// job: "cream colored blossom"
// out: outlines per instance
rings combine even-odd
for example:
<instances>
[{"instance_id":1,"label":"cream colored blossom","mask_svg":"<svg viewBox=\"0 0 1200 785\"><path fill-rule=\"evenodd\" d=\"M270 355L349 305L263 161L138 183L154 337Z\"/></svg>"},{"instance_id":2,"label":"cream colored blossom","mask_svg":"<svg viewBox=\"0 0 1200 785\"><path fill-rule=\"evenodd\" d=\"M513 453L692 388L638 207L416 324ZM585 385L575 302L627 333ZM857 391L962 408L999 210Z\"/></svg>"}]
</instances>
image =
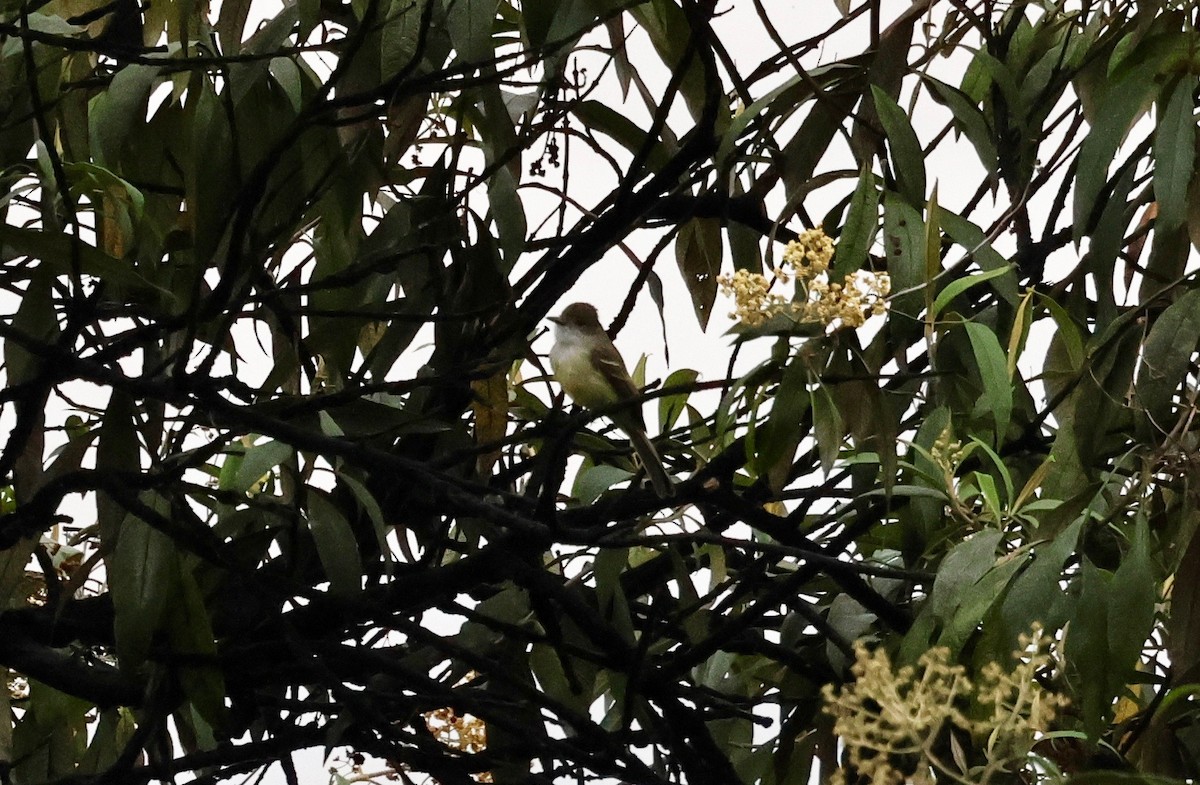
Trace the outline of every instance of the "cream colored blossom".
<instances>
[{"instance_id":1,"label":"cream colored blossom","mask_svg":"<svg viewBox=\"0 0 1200 785\"><path fill-rule=\"evenodd\" d=\"M468 713L460 714L450 706L423 713L427 729L437 740L451 749L470 754L478 753L487 749L487 725L482 719ZM482 783L491 783L493 780L490 772L484 772L473 775L473 780ZM471 671L459 681L457 686L474 680L478 675L475 671Z\"/></svg>"},{"instance_id":2,"label":"cream colored blossom","mask_svg":"<svg viewBox=\"0 0 1200 785\"><path fill-rule=\"evenodd\" d=\"M948 424L939 435L932 446L930 451L932 459L945 472L947 479L952 479L957 467L965 456L965 450L960 440L952 440L953 432Z\"/></svg>"},{"instance_id":3,"label":"cream colored blossom","mask_svg":"<svg viewBox=\"0 0 1200 785\"><path fill-rule=\"evenodd\" d=\"M799 276L810 278L826 272L833 257L835 246L832 240L824 232L822 227L819 226L801 233L797 239L788 243L783 255L784 261L793 267Z\"/></svg>"},{"instance_id":4,"label":"cream colored blossom","mask_svg":"<svg viewBox=\"0 0 1200 785\"><path fill-rule=\"evenodd\" d=\"M426 725L431 733L440 741L447 746L463 752L474 753L484 750L487 746L486 726L483 721L469 714L457 714L453 708L445 707L424 714Z\"/></svg>"},{"instance_id":5,"label":"cream colored blossom","mask_svg":"<svg viewBox=\"0 0 1200 785\"><path fill-rule=\"evenodd\" d=\"M836 717L834 730L844 743L850 765L875 785L933 782L944 776L949 781L984 785L999 774L1022 766L1038 732L1047 730L1065 699L1044 689L1035 678L1038 671L1050 665L1049 640L1036 626L1032 636L1023 636L1012 667L991 663L983 668L974 682L963 665L951 662L949 649L938 647L925 652L916 665L895 669L883 649L870 652L861 643L855 646L854 682L839 691L829 684L823 689L827 712ZM987 761L964 769L965 761L945 761L942 751L949 734L959 746L973 739Z\"/></svg>"},{"instance_id":6,"label":"cream colored blossom","mask_svg":"<svg viewBox=\"0 0 1200 785\"><path fill-rule=\"evenodd\" d=\"M771 280L760 274L739 268L733 275L719 276L718 282L727 296L733 297L735 304L735 311L729 315L750 327L759 325L776 314L790 311L792 305L786 297L771 292Z\"/></svg>"},{"instance_id":7,"label":"cream colored blossom","mask_svg":"<svg viewBox=\"0 0 1200 785\"><path fill-rule=\"evenodd\" d=\"M885 273L861 272L845 276L842 283L830 283L825 275L813 279L808 285L809 298L805 310L805 316L809 320L831 325L853 327L861 326L869 315L882 314L886 309L886 298L890 291L890 277Z\"/></svg>"},{"instance_id":8,"label":"cream colored blossom","mask_svg":"<svg viewBox=\"0 0 1200 785\"><path fill-rule=\"evenodd\" d=\"M888 274L860 271L845 276L841 282L830 282L829 271L835 248L834 243L819 226L801 233L797 239L789 242L783 254L783 264L775 269L771 277L741 269L718 279L724 293L734 299L735 309L729 316L752 328L777 315L784 314L797 321L819 323L833 328L861 326L869 316L885 313L891 285ZM788 296L771 290L794 283L794 296Z\"/></svg>"}]
</instances>

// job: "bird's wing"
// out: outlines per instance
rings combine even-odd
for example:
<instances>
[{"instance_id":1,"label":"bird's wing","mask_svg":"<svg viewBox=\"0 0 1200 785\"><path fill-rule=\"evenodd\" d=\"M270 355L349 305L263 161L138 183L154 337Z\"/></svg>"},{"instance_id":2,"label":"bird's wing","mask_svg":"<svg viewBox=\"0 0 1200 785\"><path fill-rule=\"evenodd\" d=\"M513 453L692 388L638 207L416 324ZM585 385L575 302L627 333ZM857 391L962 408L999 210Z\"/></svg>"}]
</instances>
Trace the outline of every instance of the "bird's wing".
<instances>
[{"instance_id":1,"label":"bird's wing","mask_svg":"<svg viewBox=\"0 0 1200 785\"><path fill-rule=\"evenodd\" d=\"M592 350L591 357L594 365L605 377L620 400L632 400L639 397L640 393L629 374L619 354L614 347L600 347ZM644 424L640 405L630 406L629 413L634 419L637 425L644 430Z\"/></svg>"}]
</instances>

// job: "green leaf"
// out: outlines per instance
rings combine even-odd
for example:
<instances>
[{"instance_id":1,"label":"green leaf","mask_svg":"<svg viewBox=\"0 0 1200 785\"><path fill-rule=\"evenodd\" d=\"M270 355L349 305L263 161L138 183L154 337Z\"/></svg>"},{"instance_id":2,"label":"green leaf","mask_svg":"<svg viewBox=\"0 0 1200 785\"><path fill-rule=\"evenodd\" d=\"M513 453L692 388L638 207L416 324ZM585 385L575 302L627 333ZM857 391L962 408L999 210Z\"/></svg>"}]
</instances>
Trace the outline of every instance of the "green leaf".
<instances>
[{"instance_id":1,"label":"green leaf","mask_svg":"<svg viewBox=\"0 0 1200 785\"><path fill-rule=\"evenodd\" d=\"M596 589L596 600L600 612L612 625L626 643L631 644L637 639L626 595L621 584L621 576L629 566L629 550L625 548L604 548L598 552L593 562L593 573Z\"/></svg>"},{"instance_id":2,"label":"green leaf","mask_svg":"<svg viewBox=\"0 0 1200 785\"><path fill-rule=\"evenodd\" d=\"M629 90L632 84L635 72L629 57L625 42L625 30L622 14L614 14L604 22L608 36L610 48L612 52L612 61L621 89L622 100L628 98Z\"/></svg>"},{"instance_id":3,"label":"green leaf","mask_svg":"<svg viewBox=\"0 0 1200 785\"><path fill-rule=\"evenodd\" d=\"M675 242L677 263L691 297L696 317L701 329L706 329L715 302L723 254L723 245L719 218L693 218L681 227Z\"/></svg>"},{"instance_id":4,"label":"green leaf","mask_svg":"<svg viewBox=\"0 0 1200 785\"><path fill-rule=\"evenodd\" d=\"M603 493L618 483L628 480L632 477L633 473L615 466L601 464L582 469L577 475L572 490L572 496L579 500L582 504L587 505L594 503Z\"/></svg>"},{"instance_id":5,"label":"green leaf","mask_svg":"<svg viewBox=\"0 0 1200 785\"><path fill-rule=\"evenodd\" d=\"M849 211L837 243L834 265L839 274L850 274L861 268L866 259L879 227L879 192L876 187L875 177L868 166L864 165L860 173L859 180L850 202Z\"/></svg>"},{"instance_id":6,"label":"green leaf","mask_svg":"<svg viewBox=\"0 0 1200 785\"><path fill-rule=\"evenodd\" d=\"M888 139L892 166L897 179L898 190L910 204L916 207L924 205L926 201L925 165L923 151L908 117L891 97L874 83L871 87L876 109Z\"/></svg>"},{"instance_id":7,"label":"green leaf","mask_svg":"<svg viewBox=\"0 0 1200 785\"><path fill-rule=\"evenodd\" d=\"M813 429L816 437L822 472L827 476L832 469L840 453L844 437L844 427L838 408L826 386L822 384L818 384L813 387L811 394Z\"/></svg>"},{"instance_id":8,"label":"green leaf","mask_svg":"<svg viewBox=\"0 0 1200 785\"><path fill-rule=\"evenodd\" d=\"M934 192L929 194L929 202L925 202L925 236L924 240L925 276L922 281L925 285L925 329L928 333L934 321L934 293L937 289L937 277L942 274L942 233L941 210L937 205L937 185L935 181Z\"/></svg>"},{"instance_id":9,"label":"green leaf","mask_svg":"<svg viewBox=\"0 0 1200 785\"><path fill-rule=\"evenodd\" d=\"M1056 334L1063 343L1072 370L1076 370L1081 367L1085 359L1085 351L1083 335L1069 312L1054 300L1041 294L1040 303L1046 308L1057 328Z\"/></svg>"},{"instance_id":10,"label":"green leaf","mask_svg":"<svg viewBox=\"0 0 1200 785\"><path fill-rule=\"evenodd\" d=\"M1163 432L1169 431L1174 424L1170 419L1171 404L1174 394L1184 380L1188 367L1200 341L1200 288L1186 293L1173 303L1155 320L1143 345L1135 387L1138 401L1154 425Z\"/></svg>"},{"instance_id":11,"label":"green leaf","mask_svg":"<svg viewBox=\"0 0 1200 785\"><path fill-rule=\"evenodd\" d=\"M1020 90L1012 70L1003 62L992 55L984 48L979 48L964 73L961 89L968 98L977 102L983 101L989 89L994 85L999 88L1005 99L1013 106L1017 106L1019 102Z\"/></svg>"},{"instance_id":12,"label":"green leaf","mask_svg":"<svg viewBox=\"0 0 1200 785\"><path fill-rule=\"evenodd\" d=\"M288 444L273 440L251 446L247 449L236 470L231 489L243 494L274 468L292 456L294 449Z\"/></svg>"},{"instance_id":13,"label":"green leaf","mask_svg":"<svg viewBox=\"0 0 1200 785\"><path fill-rule=\"evenodd\" d=\"M1007 589L1014 576L1024 565L1024 560L1011 556L997 563L985 573L972 585L964 589L956 599L957 607L937 641L937 645L949 647L953 653L957 653L977 631L987 615L1004 597Z\"/></svg>"},{"instance_id":14,"label":"green leaf","mask_svg":"<svg viewBox=\"0 0 1200 785\"><path fill-rule=\"evenodd\" d=\"M1097 568L1086 559L1081 568L1078 608L1071 624L1067 658L1078 660L1078 703L1085 722L1085 730L1090 738L1097 740L1111 714L1111 706L1114 695L1110 689L1106 603L1104 599L1113 587L1111 574Z\"/></svg>"},{"instance_id":15,"label":"green leaf","mask_svg":"<svg viewBox=\"0 0 1200 785\"><path fill-rule=\"evenodd\" d=\"M154 633L162 627L165 606L175 593L178 581L178 557L176 547L172 540L133 513L128 513L121 523L115 547L106 560L108 580L114 606L117 649L121 667L131 672L146 660ZM170 501L155 492L145 492L138 498L151 509L165 516L171 516Z\"/></svg>"},{"instance_id":16,"label":"green leaf","mask_svg":"<svg viewBox=\"0 0 1200 785\"><path fill-rule=\"evenodd\" d=\"M726 230L729 246L729 257L735 270L744 269L753 273L763 272L762 231L731 216L726 222ZM740 178L733 177L731 199L740 201L744 205L743 209L756 210L761 216L766 214L765 202L760 197L746 193ZM660 317L662 313L661 297L658 298Z\"/></svg>"},{"instance_id":17,"label":"green leaf","mask_svg":"<svg viewBox=\"0 0 1200 785\"><path fill-rule=\"evenodd\" d=\"M383 78L389 78L403 70L423 74L426 69L416 68L412 60L417 54L421 39L421 21L426 12L426 6L436 0L403 0L393 4L383 24L380 34L380 70ZM430 58L430 47L427 40L424 52L427 62ZM435 13L432 24L437 25L438 17Z\"/></svg>"},{"instance_id":18,"label":"green leaf","mask_svg":"<svg viewBox=\"0 0 1200 785\"><path fill-rule=\"evenodd\" d=\"M855 641L871 632L871 628L878 617L849 595L841 593L835 596L825 615L828 626L846 640ZM850 665L842 651L830 639L825 644L825 655L835 670L842 671Z\"/></svg>"},{"instance_id":19,"label":"green leaf","mask_svg":"<svg viewBox=\"0 0 1200 785\"><path fill-rule=\"evenodd\" d=\"M53 346L59 334L54 295L52 287L53 279L47 270L40 269L35 272L29 285L21 295L16 313L11 320L11 329L34 342L34 345ZM3 356L8 385L17 385L28 382L36 378L43 366L42 353L35 348L28 348L15 340L3 340Z\"/></svg>"},{"instance_id":20,"label":"green leaf","mask_svg":"<svg viewBox=\"0 0 1200 785\"><path fill-rule=\"evenodd\" d=\"M367 487L361 482L344 471L338 471L338 478L351 492L362 509L367 515L373 525L381 553L390 561L391 551L387 541L388 527L378 502Z\"/></svg>"},{"instance_id":21,"label":"green leaf","mask_svg":"<svg viewBox=\"0 0 1200 785\"><path fill-rule=\"evenodd\" d=\"M985 636L994 641L988 648L994 651L1012 651L1017 644L1019 635L1028 633L1035 621L1040 622L1046 630L1057 629L1066 619L1056 614L1057 604L1048 600L1059 595L1065 564L1075 556L1076 545L1085 519L1081 515L1051 542L1039 544L1033 548L1034 557L1025 569L1013 582L1001 605L998 618L985 629Z\"/></svg>"},{"instance_id":22,"label":"green leaf","mask_svg":"<svg viewBox=\"0 0 1200 785\"><path fill-rule=\"evenodd\" d=\"M998 448L1003 443L1008 427L1013 406L1013 389L1007 374L1007 365L1005 355L995 334L988 327L976 322L966 322L962 324L970 339L975 359L984 386L983 401L986 408L991 411L995 426L995 444Z\"/></svg>"},{"instance_id":23,"label":"green leaf","mask_svg":"<svg viewBox=\"0 0 1200 785\"><path fill-rule=\"evenodd\" d=\"M997 530L987 530L970 537L952 548L943 560L928 601L928 610L941 618L948 618L960 605L963 591L976 582L994 566L1002 533Z\"/></svg>"},{"instance_id":24,"label":"green leaf","mask_svg":"<svg viewBox=\"0 0 1200 785\"><path fill-rule=\"evenodd\" d=\"M893 192L886 192L884 198L884 247L894 295L892 310L914 321L924 307L923 296L920 289L925 280L925 249L924 244L925 224L918 210Z\"/></svg>"},{"instance_id":25,"label":"green leaf","mask_svg":"<svg viewBox=\"0 0 1200 785\"><path fill-rule=\"evenodd\" d=\"M647 133L627 116L605 103L594 100L586 100L572 105L571 112L587 127L611 138L623 146L631 153L638 154L646 144ZM660 171L668 162L673 154L673 147L656 138L651 144L646 161L647 168L652 172Z\"/></svg>"},{"instance_id":26,"label":"green leaf","mask_svg":"<svg viewBox=\"0 0 1200 785\"><path fill-rule=\"evenodd\" d=\"M64 163L64 170L71 184L71 194L85 196L95 204L105 195L115 195L127 204L127 208L132 219L140 219L144 210L145 198L142 192L126 180L116 175L106 168L85 162Z\"/></svg>"},{"instance_id":27,"label":"green leaf","mask_svg":"<svg viewBox=\"0 0 1200 785\"><path fill-rule=\"evenodd\" d=\"M529 660L531 668L546 695L582 714L587 712L595 697L593 690L584 688L584 684L591 682L581 680L575 671L580 667L587 667L587 662L577 658L569 658L566 653L552 646L545 644L534 644L531 648Z\"/></svg>"},{"instance_id":28,"label":"green leaf","mask_svg":"<svg viewBox=\"0 0 1200 785\"><path fill-rule=\"evenodd\" d=\"M34 679L28 679L28 697L22 703L25 710L8 741L5 758L12 761L11 775L6 771L6 779L19 783L38 783L54 781L77 773L76 762L84 755L88 734L87 713L94 708L90 703L51 687Z\"/></svg>"},{"instance_id":29,"label":"green leaf","mask_svg":"<svg viewBox=\"0 0 1200 785\"><path fill-rule=\"evenodd\" d=\"M1012 272L1010 268L1006 267L985 272L975 273L955 280L946 285L938 294L933 303L930 310L930 318L935 319L947 305L951 303L958 295L977 285L997 278Z\"/></svg>"},{"instance_id":30,"label":"green leaf","mask_svg":"<svg viewBox=\"0 0 1200 785\"><path fill-rule=\"evenodd\" d=\"M36 12L28 14L25 22L31 31L65 37L78 36L86 32L87 28L84 26L70 23L60 15Z\"/></svg>"},{"instance_id":31,"label":"green leaf","mask_svg":"<svg viewBox=\"0 0 1200 785\"><path fill-rule=\"evenodd\" d=\"M997 530L985 530L954 546L942 561L929 596L910 632L906 635L901 648L901 660L913 663L933 642L930 636L936 634L939 628L954 618L971 588L996 565L996 551L1003 534Z\"/></svg>"},{"instance_id":32,"label":"green leaf","mask_svg":"<svg viewBox=\"0 0 1200 785\"><path fill-rule=\"evenodd\" d=\"M1155 616L1155 605L1158 599L1156 569L1150 553L1150 542L1149 526L1145 517L1139 516L1134 528L1132 545L1113 576L1114 585L1120 588L1109 599L1108 614L1109 620L1108 649L1116 665L1127 669L1122 680L1122 686L1135 669L1146 641L1151 633Z\"/></svg>"},{"instance_id":33,"label":"green leaf","mask_svg":"<svg viewBox=\"0 0 1200 785\"><path fill-rule=\"evenodd\" d=\"M302 109L305 84L302 71L291 58L285 57L271 58L269 65L269 70L275 82L286 95L293 110L298 113Z\"/></svg>"},{"instance_id":34,"label":"green leaf","mask_svg":"<svg viewBox=\"0 0 1200 785\"><path fill-rule=\"evenodd\" d=\"M1157 590L1148 544L1148 528L1143 518L1136 525L1132 547L1114 574L1099 568L1085 558L1081 570L1078 606L1067 639L1067 659L1077 673L1080 715L1089 738L1097 739L1106 728L1112 713L1112 702L1134 676L1137 663L1153 624Z\"/></svg>"},{"instance_id":35,"label":"green leaf","mask_svg":"<svg viewBox=\"0 0 1200 785\"><path fill-rule=\"evenodd\" d=\"M322 565L329 580L331 593L343 595L355 594L361 590L362 564L353 530L342 512L327 499L323 492L310 488L307 520Z\"/></svg>"},{"instance_id":36,"label":"green leaf","mask_svg":"<svg viewBox=\"0 0 1200 785\"><path fill-rule=\"evenodd\" d=\"M754 465L760 477L769 477L772 487L778 490L787 476L796 450L803 435L802 423L810 405L812 397L808 390L809 369L803 358L797 355L790 358L784 371L782 380L772 399L772 407L765 425L756 431L754 442Z\"/></svg>"},{"instance_id":37,"label":"green leaf","mask_svg":"<svg viewBox=\"0 0 1200 785\"><path fill-rule=\"evenodd\" d=\"M494 58L494 47L492 41L493 26L497 16L498 0L445 0L448 28L451 40L458 54L458 62L475 64L488 62Z\"/></svg>"},{"instance_id":38,"label":"green leaf","mask_svg":"<svg viewBox=\"0 0 1200 785\"><path fill-rule=\"evenodd\" d=\"M1000 475L1004 485L1004 498L1006 503L1010 503L1014 498L1014 487L1010 472L1001 457L988 445L972 435L969 444L972 450L978 449L984 453L993 465L995 472ZM982 475L988 477L988 481L992 479L990 475Z\"/></svg>"},{"instance_id":39,"label":"green leaf","mask_svg":"<svg viewBox=\"0 0 1200 785\"><path fill-rule=\"evenodd\" d=\"M197 90L189 89L189 100L193 114L191 129L191 157L186 163L187 206L195 245L193 251L198 259L207 259L216 256L225 231L236 183L231 175L233 168L230 158L233 147L231 129L220 99L211 85L205 79Z\"/></svg>"},{"instance_id":40,"label":"green leaf","mask_svg":"<svg viewBox=\"0 0 1200 785\"><path fill-rule=\"evenodd\" d=\"M998 524L1003 521L1003 504L994 478L989 474L982 472L973 472L968 476L968 481L973 483L978 488L980 495L983 499L987 514Z\"/></svg>"},{"instance_id":41,"label":"green leaf","mask_svg":"<svg viewBox=\"0 0 1200 785\"><path fill-rule=\"evenodd\" d=\"M132 712L125 708L106 708L100 712L86 753L80 762L78 773L89 774L99 774L108 770L117 760L137 728Z\"/></svg>"},{"instance_id":42,"label":"green leaf","mask_svg":"<svg viewBox=\"0 0 1200 785\"><path fill-rule=\"evenodd\" d=\"M1128 199L1137 173L1137 165L1127 165L1116 178L1111 195L1102 209L1099 221L1089 241L1087 259L1096 288L1096 323L1098 332L1109 326L1118 315L1114 286L1116 282L1116 261L1126 246L1126 232L1136 205Z\"/></svg>"},{"instance_id":43,"label":"green leaf","mask_svg":"<svg viewBox=\"0 0 1200 785\"><path fill-rule=\"evenodd\" d=\"M568 46L563 46L584 33L597 23L597 13L609 10L610 0L562 0L552 3L522 3L522 16L532 47L539 49L549 46L557 47L557 51L547 53L552 72L561 65L565 57L572 49Z\"/></svg>"},{"instance_id":44,"label":"green leaf","mask_svg":"<svg viewBox=\"0 0 1200 785\"><path fill-rule=\"evenodd\" d=\"M1143 305L1150 302L1183 279L1191 254L1191 246L1184 226L1178 225L1172 229L1156 229L1153 233L1151 241L1151 249L1137 292L1138 302Z\"/></svg>"},{"instance_id":45,"label":"green leaf","mask_svg":"<svg viewBox=\"0 0 1200 785\"><path fill-rule=\"evenodd\" d=\"M650 0L630 6L628 10L648 37L667 69L674 74L687 57L688 63L679 89L693 120L698 120L702 115L706 100L704 71L699 58L691 56L691 49L694 45L687 17L683 9L673 0Z\"/></svg>"},{"instance_id":46,"label":"green leaf","mask_svg":"<svg viewBox=\"0 0 1200 785\"><path fill-rule=\"evenodd\" d=\"M811 185L817 165L825 156L832 141L839 132L859 101L865 86L865 79L857 68L848 68L849 73L832 72L829 86L809 112L783 149L783 180L786 194L799 194ZM782 220L793 212L791 208L778 218Z\"/></svg>"},{"instance_id":47,"label":"green leaf","mask_svg":"<svg viewBox=\"0 0 1200 785\"><path fill-rule=\"evenodd\" d=\"M148 292L155 293L164 291L153 286L137 272L132 264L115 258L73 236L17 227L0 222L0 259L9 260L16 256L27 256L39 260L57 275L72 275L74 259L78 260L81 272L103 280L110 285L126 287L125 292Z\"/></svg>"},{"instance_id":48,"label":"green leaf","mask_svg":"<svg viewBox=\"0 0 1200 785\"><path fill-rule=\"evenodd\" d=\"M1161 113L1155 134L1154 151L1154 193L1158 208L1155 231L1172 229L1183 224L1187 210L1187 192L1194 170L1196 126L1192 96L1196 86L1196 78L1186 76L1178 81L1160 106Z\"/></svg>"},{"instance_id":49,"label":"green leaf","mask_svg":"<svg viewBox=\"0 0 1200 785\"><path fill-rule=\"evenodd\" d=\"M1076 242L1095 228L1090 221L1093 211L1108 177L1109 167L1125 134L1136 118L1144 111L1146 103L1157 86L1153 77L1158 67L1154 62L1134 69L1110 89L1103 102L1100 115L1105 120L1092 128L1081 147L1077 159L1075 190L1073 208L1073 234Z\"/></svg>"},{"instance_id":50,"label":"green leaf","mask_svg":"<svg viewBox=\"0 0 1200 785\"><path fill-rule=\"evenodd\" d=\"M519 182L509 167L504 166L494 171L488 182L489 213L495 224L505 265L509 270L514 266L526 247L527 221L524 205L518 190Z\"/></svg>"},{"instance_id":51,"label":"green leaf","mask_svg":"<svg viewBox=\"0 0 1200 785\"><path fill-rule=\"evenodd\" d=\"M982 230L972 222L945 208L939 208L938 213L939 224L954 242L966 250L969 257L974 259L983 271L989 272L997 270L1007 271L1009 275L991 279L991 287L1010 304L1016 305L1019 299L1017 275L1013 265L995 250Z\"/></svg>"},{"instance_id":52,"label":"green leaf","mask_svg":"<svg viewBox=\"0 0 1200 785\"><path fill-rule=\"evenodd\" d=\"M188 663L179 669L180 684L186 696L198 713L212 728L224 726L226 716L224 679L216 660L217 652L211 621L196 579L186 569L178 572L178 589L172 602L168 631L173 651Z\"/></svg>"},{"instance_id":53,"label":"green leaf","mask_svg":"<svg viewBox=\"0 0 1200 785\"><path fill-rule=\"evenodd\" d=\"M986 171L990 174L996 173L998 156L992 130L985 115L974 100L962 91L930 76L922 74L922 79L931 89L931 94L936 101L949 109L953 116L957 132L962 133L974 147L978 156Z\"/></svg>"},{"instance_id":54,"label":"green leaf","mask_svg":"<svg viewBox=\"0 0 1200 785\"><path fill-rule=\"evenodd\" d=\"M744 108L733 118L720 143L715 159L719 167L723 170L732 165L737 142L755 120L769 108L777 111L768 115L773 118L783 119L803 103L795 93L798 87L807 86L813 78L811 72L790 77L765 95ZM773 106L777 101L786 97L786 106Z\"/></svg>"},{"instance_id":55,"label":"green leaf","mask_svg":"<svg viewBox=\"0 0 1200 785\"><path fill-rule=\"evenodd\" d=\"M1010 381L1015 379L1017 375L1017 364L1027 342L1033 309L1032 304L1035 291L1031 286L1022 299L1016 311L1009 337L1007 348L1007 370Z\"/></svg>"},{"instance_id":56,"label":"green leaf","mask_svg":"<svg viewBox=\"0 0 1200 785\"><path fill-rule=\"evenodd\" d=\"M218 19L214 27L223 54L228 55L238 54L241 49L242 37L251 6L251 0L229 0L221 4Z\"/></svg>"},{"instance_id":57,"label":"green leaf","mask_svg":"<svg viewBox=\"0 0 1200 785\"><path fill-rule=\"evenodd\" d=\"M659 399L658 407L659 429L664 432L671 429L685 409L691 392L685 391L669 395L665 395ZM664 380L662 387L665 390L677 387L687 387L696 383L700 375L697 371L685 368L674 371Z\"/></svg>"},{"instance_id":58,"label":"green leaf","mask_svg":"<svg viewBox=\"0 0 1200 785\"><path fill-rule=\"evenodd\" d=\"M131 64L118 70L107 89L101 91L93 101L88 116L89 135L95 161L98 165L113 169L120 164L125 146L131 144L135 135L131 130L142 125L146 114L146 105L151 91L159 75L159 68L154 66Z\"/></svg>"},{"instance_id":59,"label":"green leaf","mask_svg":"<svg viewBox=\"0 0 1200 785\"><path fill-rule=\"evenodd\" d=\"M114 389L109 399L99 433L96 457L96 469L107 472L137 472L140 468L140 448L136 428L137 422L134 402L127 394L118 389ZM104 548L111 549L115 546L121 525L126 515L125 509L108 494L102 491L97 494L97 520L101 543Z\"/></svg>"}]
</instances>

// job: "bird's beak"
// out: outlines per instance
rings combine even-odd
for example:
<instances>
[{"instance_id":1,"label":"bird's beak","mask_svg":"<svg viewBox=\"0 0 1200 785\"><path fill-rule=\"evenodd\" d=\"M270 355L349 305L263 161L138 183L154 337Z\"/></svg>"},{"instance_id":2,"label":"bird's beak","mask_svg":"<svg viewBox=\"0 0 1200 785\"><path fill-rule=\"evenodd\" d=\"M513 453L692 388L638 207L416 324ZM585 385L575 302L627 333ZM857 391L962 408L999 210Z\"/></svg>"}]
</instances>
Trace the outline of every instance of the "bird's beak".
<instances>
[{"instance_id":1,"label":"bird's beak","mask_svg":"<svg viewBox=\"0 0 1200 785\"><path fill-rule=\"evenodd\" d=\"M547 319L557 325L562 325L563 323L561 317L552 316L548 316Z\"/></svg>"}]
</instances>

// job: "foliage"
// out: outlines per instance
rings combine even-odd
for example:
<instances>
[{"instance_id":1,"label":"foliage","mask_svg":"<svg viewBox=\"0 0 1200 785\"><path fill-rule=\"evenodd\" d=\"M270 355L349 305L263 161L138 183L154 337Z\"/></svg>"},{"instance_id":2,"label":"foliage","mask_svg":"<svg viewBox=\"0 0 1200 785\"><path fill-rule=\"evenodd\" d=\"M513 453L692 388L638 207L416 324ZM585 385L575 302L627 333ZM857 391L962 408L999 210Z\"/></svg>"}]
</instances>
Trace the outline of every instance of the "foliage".
<instances>
[{"instance_id":1,"label":"foliage","mask_svg":"<svg viewBox=\"0 0 1200 785\"><path fill-rule=\"evenodd\" d=\"M299 783L293 752L320 746L423 782L795 783L860 773L844 760L822 695L855 695L854 649L900 668L993 675L1037 621L1053 642L1036 672L1016 669L1065 709L1004 746L944 724L921 744L940 765L919 774L939 781L1144 780L1200 776L1200 551L1195 419L1200 303L1191 247L1200 230L1195 107L1200 69L1196 7L1182 2L817 2L799 19L788 4L658 0L285 0L282 4L115 0L0 0L0 326L4 371L0 514L0 663L9 673L0 708L0 782L141 783L189 771L209 783L275 766ZM566 409L531 337L590 270L628 289L611 329L651 302L673 333L687 319L710 331L712 368L679 368L645 395L658 409L659 448L679 487L669 509L640 482L626 442L598 413ZM720 340L719 278L759 299L756 314ZM693 313L666 306L663 287L682 280ZM803 239L823 247L822 271L806 267ZM747 52L734 46L750 25L765 33Z\"/></svg>"}]
</instances>

